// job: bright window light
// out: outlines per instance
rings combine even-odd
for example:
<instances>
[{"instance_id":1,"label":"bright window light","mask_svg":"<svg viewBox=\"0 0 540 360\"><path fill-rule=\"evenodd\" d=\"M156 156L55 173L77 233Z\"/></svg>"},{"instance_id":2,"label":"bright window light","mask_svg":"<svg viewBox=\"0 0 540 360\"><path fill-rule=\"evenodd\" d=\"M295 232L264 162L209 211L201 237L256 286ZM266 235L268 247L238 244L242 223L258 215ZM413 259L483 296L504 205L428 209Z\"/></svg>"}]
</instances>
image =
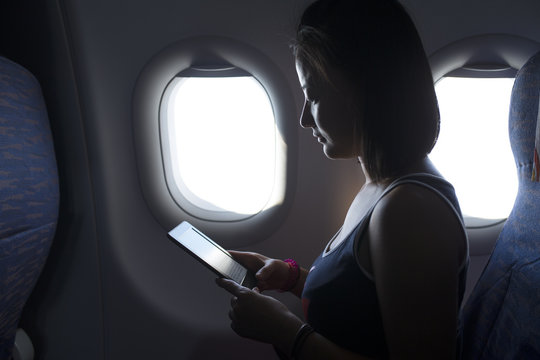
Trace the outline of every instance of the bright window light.
<instances>
[{"instance_id":1,"label":"bright window light","mask_svg":"<svg viewBox=\"0 0 540 360\"><path fill-rule=\"evenodd\" d=\"M272 106L266 92L257 80L250 76L220 77L180 77L174 79L168 87L162 112L167 130L168 144L172 171L175 184L184 198L197 208L212 212L227 212L248 215L257 213L264 209L272 195L276 173L276 141L277 131Z\"/></svg>"},{"instance_id":2,"label":"bright window light","mask_svg":"<svg viewBox=\"0 0 540 360\"><path fill-rule=\"evenodd\" d=\"M439 139L430 157L440 171L455 187L462 211L465 216L487 219L503 219L508 216L512 208L517 191L517 173L509 142L508 131L508 121L510 97L514 79L510 78L475 78L445 77L435 85L441 114L441 130Z\"/></svg>"}]
</instances>

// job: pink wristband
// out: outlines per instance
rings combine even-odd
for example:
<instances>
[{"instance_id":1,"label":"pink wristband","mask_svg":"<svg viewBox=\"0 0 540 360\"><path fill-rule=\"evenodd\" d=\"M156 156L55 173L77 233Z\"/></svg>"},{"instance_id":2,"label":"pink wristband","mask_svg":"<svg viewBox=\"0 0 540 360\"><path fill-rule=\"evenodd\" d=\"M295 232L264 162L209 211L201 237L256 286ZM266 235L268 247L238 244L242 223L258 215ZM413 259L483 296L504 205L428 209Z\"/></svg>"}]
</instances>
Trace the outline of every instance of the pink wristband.
<instances>
[{"instance_id":1,"label":"pink wristband","mask_svg":"<svg viewBox=\"0 0 540 360\"><path fill-rule=\"evenodd\" d=\"M279 290L283 292L289 291L295 287L297 283L300 276L300 270L298 265L295 260L289 258L283 261L289 265L289 276L286 283L285 282L284 286Z\"/></svg>"}]
</instances>

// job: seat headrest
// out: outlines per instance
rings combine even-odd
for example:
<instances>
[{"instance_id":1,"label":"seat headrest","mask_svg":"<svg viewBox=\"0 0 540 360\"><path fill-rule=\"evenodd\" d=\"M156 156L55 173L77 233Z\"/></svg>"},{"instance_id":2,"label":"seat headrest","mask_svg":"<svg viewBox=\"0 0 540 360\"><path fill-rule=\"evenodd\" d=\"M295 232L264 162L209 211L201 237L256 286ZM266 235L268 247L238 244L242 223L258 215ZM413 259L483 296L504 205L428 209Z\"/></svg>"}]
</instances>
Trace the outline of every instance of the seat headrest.
<instances>
[{"instance_id":1,"label":"seat headrest","mask_svg":"<svg viewBox=\"0 0 540 360\"><path fill-rule=\"evenodd\" d=\"M531 180L535 182L540 182L540 158L539 154L540 150L540 99L539 101L539 106L537 118L536 133L535 145L534 154L534 158L533 171L532 178Z\"/></svg>"},{"instance_id":2,"label":"seat headrest","mask_svg":"<svg viewBox=\"0 0 540 360\"><path fill-rule=\"evenodd\" d=\"M526 64L521 68L516 76L512 92L510 108L509 127L510 140L519 176L519 182L525 179L530 180L532 175L533 181L540 181L540 166L538 158L538 151L540 151L540 58L540 51L528 60Z\"/></svg>"}]
</instances>

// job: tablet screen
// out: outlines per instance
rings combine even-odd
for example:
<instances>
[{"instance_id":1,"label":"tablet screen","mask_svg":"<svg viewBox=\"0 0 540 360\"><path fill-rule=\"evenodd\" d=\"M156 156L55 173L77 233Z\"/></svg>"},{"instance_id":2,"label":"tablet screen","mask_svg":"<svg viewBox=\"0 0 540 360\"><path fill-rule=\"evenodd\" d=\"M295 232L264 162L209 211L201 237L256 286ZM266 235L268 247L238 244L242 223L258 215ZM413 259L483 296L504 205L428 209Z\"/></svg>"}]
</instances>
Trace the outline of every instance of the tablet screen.
<instances>
[{"instance_id":1,"label":"tablet screen","mask_svg":"<svg viewBox=\"0 0 540 360\"><path fill-rule=\"evenodd\" d=\"M198 230L191 226L186 226L184 222L169 233L173 238L200 259L212 267L220 273L240 284L242 284L247 272L245 268L233 259L225 250L220 247Z\"/></svg>"}]
</instances>

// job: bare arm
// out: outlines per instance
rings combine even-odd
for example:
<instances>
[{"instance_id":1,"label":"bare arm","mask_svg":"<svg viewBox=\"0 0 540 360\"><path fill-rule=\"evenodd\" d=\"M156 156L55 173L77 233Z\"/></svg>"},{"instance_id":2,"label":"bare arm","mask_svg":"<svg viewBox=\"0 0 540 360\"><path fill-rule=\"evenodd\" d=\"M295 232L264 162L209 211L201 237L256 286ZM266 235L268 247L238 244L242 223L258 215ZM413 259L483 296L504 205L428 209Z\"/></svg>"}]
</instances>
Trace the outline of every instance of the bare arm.
<instances>
[{"instance_id":1,"label":"bare arm","mask_svg":"<svg viewBox=\"0 0 540 360\"><path fill-rule=\"evenodd\" d=\"M463 256L462 246L465 242L460 224L446 203L431 191L414 185L404 185L396 189L379 203L373 213L368 231L372 265L389 352L392 359L455 359L455 354L458 302L458 268Z\"/></svg>"}]
</instances>

